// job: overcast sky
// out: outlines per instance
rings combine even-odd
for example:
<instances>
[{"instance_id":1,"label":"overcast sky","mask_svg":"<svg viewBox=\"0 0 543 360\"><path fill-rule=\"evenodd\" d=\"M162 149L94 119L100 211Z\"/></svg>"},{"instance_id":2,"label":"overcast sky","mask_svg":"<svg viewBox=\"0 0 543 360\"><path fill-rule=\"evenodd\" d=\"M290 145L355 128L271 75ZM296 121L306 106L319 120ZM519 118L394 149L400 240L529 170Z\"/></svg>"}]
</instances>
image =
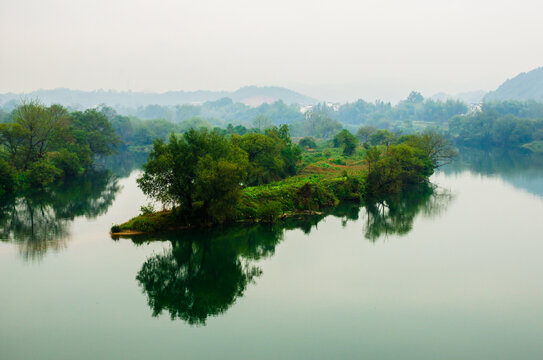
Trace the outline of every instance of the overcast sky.
<instances>
[{"instance_id":1,"label":"overcast sky","mask_svg":"<svg viewBox=\"0 0 543 360\"><path fill-rule=\"evenodd\" d=\"M269 1L247 0L214 1L208 0L177 1L53 0L0 0L0 92L19 92L60 87L87 90L101 89L162 91L175 90L233 90L245 85L270 85L285 86L314 95L344 100L358 98L395 100L414 88L429 96L440 91L452 93L479 89L492 90L507 78L543 65L543 1L457 0L393 0L357 1L279 0Z\"/></svg>"}]
</instances>

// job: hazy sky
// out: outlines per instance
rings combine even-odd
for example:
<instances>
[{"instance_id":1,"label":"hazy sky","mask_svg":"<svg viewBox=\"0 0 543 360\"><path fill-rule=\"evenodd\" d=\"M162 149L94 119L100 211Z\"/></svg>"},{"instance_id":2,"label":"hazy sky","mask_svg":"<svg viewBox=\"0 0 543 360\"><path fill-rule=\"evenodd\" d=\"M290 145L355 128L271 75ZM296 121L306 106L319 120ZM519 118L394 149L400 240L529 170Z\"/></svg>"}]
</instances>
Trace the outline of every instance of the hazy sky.
<instances>
[{"instance_id":1,"label":"hazy sky","mask_svg":"<svg viewBox=\"0 0 543 360\"><path fill-rule=\"evenodd\" d=\"M273 85L284 86L322 97L345 99L362 97L371 100L377 98L392 100L405 96L412 88L429 96L438 91L457 92L480 89L492 90L507 78L543 65L543 1L457 0L405 0L355 1L279 0L269 1L247 0L214 1L206 0L179 1L49 0L0 0L0 92L19 92L60 87L85 90L102 89L162 91L173 90L232 90L245 85Z\"/></svg>"}]
</instances>

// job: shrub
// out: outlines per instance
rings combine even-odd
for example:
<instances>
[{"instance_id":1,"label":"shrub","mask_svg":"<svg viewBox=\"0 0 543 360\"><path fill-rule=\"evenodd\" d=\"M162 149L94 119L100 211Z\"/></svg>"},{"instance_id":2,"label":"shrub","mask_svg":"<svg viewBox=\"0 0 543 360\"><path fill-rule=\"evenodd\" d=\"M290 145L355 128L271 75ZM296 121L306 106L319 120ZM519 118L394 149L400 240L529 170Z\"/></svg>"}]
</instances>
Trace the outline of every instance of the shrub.
<instances>
[{"instance_id":1,"label":"shrub","mask_svg":"<svg viewBox=\"0 0 543 360\"><path fill-rule=\"evenodd\" d=\"M148 205L140 207L140 214L143 215L147 215L152 213L156 211L152 205L153 204L148 204Z\"/></svg>"},{"instance_id":2,"label":"shrub","mask_svg":"<svg viewBox=\"0 0 543 360\"><path fill-rule=\"evenodd\" d=\"M346 162L340 158L338 158L330 160L331 163L338 165L346 165Z\"/></svg>"},{"instance_id":3,"label":"shrub","mask_svg":"<svg viewBox=\"0 0 543 360\"><path fill-rule=\"evenodd\" d=\"M279 218L282 213L281 204L276 201L267 201L260 206L257 211L259 219L266 222L273 222Z\"/></svg>"},{"instance_id":4,"label":"shrub","mask_svg":"<svg viewBox=\"0 0 543 360\"><path fill-rule=\"evenodd\" d=\"M315 141L313 137L305 137L300 140L298 145L302 148L308 148L315 149L317 146Z\"/></svg>"}]
</instances>

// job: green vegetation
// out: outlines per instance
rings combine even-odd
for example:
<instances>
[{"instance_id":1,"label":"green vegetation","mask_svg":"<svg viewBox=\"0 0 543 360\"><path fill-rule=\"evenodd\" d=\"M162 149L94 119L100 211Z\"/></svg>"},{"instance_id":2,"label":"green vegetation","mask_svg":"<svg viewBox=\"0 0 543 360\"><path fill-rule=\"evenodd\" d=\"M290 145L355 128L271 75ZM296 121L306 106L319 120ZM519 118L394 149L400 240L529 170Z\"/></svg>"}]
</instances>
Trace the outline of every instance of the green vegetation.
<instances>
[{"instance_id":1,"label":"green vegetation","mask_svg":"<svg viewBox=\"0 0 543 360\"><path fill-rule=\"evenodd\" d=\"M510 114L506 115L502 115L494 111L488 111L484 112L477 112L466 115L454 117L449 122L449 132L454 139L458 144L470 146L499 146L510 147L519 146L534 141L543 139L543 120L522 119Z\"/></svg>"},{"instance_id":2,"label":"green vegetation","mask_svg":"<svg viewBox=\"0 0 543 360\"><path fill-rule=\"evenodd\" d=\"M45 106L33 101L22 104L14 109L8 122L0 124L0 193L9 193L19 190L41 188L61 178L72 177L77 175L92 167L95 158L111 154L115 146L119 141L111 124L102 113L92 109L81 112L77 111L71 113L61 106L57 105Z\"/></svg>"},{"instance_id":3,"label":"green vegetation","mask_svg":"<svg viewBox=\"0 0 543 360\"><path fill-rule=\"evenodd\" d=\"M392 136L387 143L367 148L354 145L354 150L344 150L357 142L356 138L345 130L339 133L331 143L335 148L308 149L300 157L300 150L290 139L287 125L266 130L263 134L227 135L214 131L190 129L180 137L172 135L168 143L161 140L156 140L142 175L138 182L144 193L162 203L171 206L171 210L156 212L147 211L125 223L115 227L115 232L123 231L153 232L176 228L208 226L221 223L246 221L257 222L273 222L278 219L300 214L314 213L332 208L342 201L354 201L359 202L363 199L378 198L401 192L409 186L426 183L435 168L455 154L442 134L428 131L420 135L397 137ZM327 157L328 153L334 154L335 158Z\"/></svg>"},{"instance_id":4,"label":"green vegetation","mask_svg":"<svg viewBox=\"0 0 543 360\"><path fill-rule=\"evenodd\" d=\"M334 147L343 147L343 155L348 156L353 155L356 149L358 143L358 139L347 130L343 130L334 136L333 143Z\"/></svg>"}]
</instances>

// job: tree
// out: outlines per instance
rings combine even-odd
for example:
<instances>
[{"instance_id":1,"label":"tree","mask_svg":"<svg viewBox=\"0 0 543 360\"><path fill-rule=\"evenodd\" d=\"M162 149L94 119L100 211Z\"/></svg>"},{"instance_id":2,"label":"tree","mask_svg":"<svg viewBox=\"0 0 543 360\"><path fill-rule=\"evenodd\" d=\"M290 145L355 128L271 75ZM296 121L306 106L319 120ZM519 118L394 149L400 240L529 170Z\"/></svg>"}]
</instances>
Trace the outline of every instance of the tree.
<instances>
[{"instance_id":1,"label":"tree","mask_svg":"<svg viewBox=\"0 0 543 360\"><path fill-rule=\"evenodd\" d=\"M27 141L28 136L27 133L28 133L20 124L14 123L7 123L5 124L0 124L0 144L5 150L7 152L9 161L11 166L15 168L21 167L22 160L22 156L24 152L24 147Z\"/></svg>"},{"instance_id":2,"label":"tree","mask_svg":"<svg viewBox=\"0 0 543 360\"><path fill-rule=\"evenodd\" d=\"M317 146L315 141L313 137L305 137L301 139L298 144L301 148L306 148L315 149Z\"/></svg>"},{"instance_id":3,"label":"tree","mask_svg":"<svg viewBox=\"0 0 543 360\"><path fill-rule=\"evenodd\" d=\"M75 112L72 114L73 130L75 136L78 140L87 143L93 155L109 155L113 153L113 149L120 141L113 127L104 112L101 112L95 109L88 109L83 112Z\"/></svg>"},{"instance_id":4,"label":"tree","mask_svg":"<svg viewBox=\"0 0 543 360\"><path fill-rule=\"evenodd\" d=\"M375 127L367 125L368 126L363 126L358 129L356 135L356 136L360 142L364 143L368 142L370 135L374 133L376 131Z\"/></svg>"},{"instance_id":5,"label":"tree","mask_svg":"<svg viewBox=\"0 0 543 360\"><path fill-rule=\"evenodd\" d=\"M343 155L348 156L352 155L355 151L358 141L356 137L349 132L348 130L344 129L335 136L333 140L334 147L343 147Z\"/></svg>"},{"instance_id":6,"label":"tree","mask_svg":"<svg viewBox=\"0 0 543 360\"><path fill-rule=\"evenodd\" d=\"M273 124L270 118L265 115L258 115L254 118L253 123L253 127L258 129L262 131L273 126Z\"/></svg>"},{"instance_id":7,"label":"tree","mask_svg":"<svg viewBox=\"0 0 543 360\"><path fill-rule=\"evenodd\" d=\"M374 196L380 196L386 194L391 194L398 193L410 185L424 183L433 172L433 166L429 157L418 148L414 148L406 144L400 144L398 145L391 145L375 164L371 172L369 172L367 179L367 186L368 192Z\"/></svg>"},{"instance_id":8,"label":"tree","mask_svg":"<svg viewBox=\"0 0 543 360\"><path fill-rule=\"evenodd\" d=\"M15 184L15 175L13 170L9 164L5 160L0 159L0 196L4 196L12 192L14 188Z\"/></svg>"},{"instance_id":9,"label":"tree","mask_svg":"<svg viewBox=\"0 0 543 360\"><path fill-rule=\"evenodd\" d=\"M418 136L413 137L406 143L412 146L421 149L424 154L429 157L435 169L451 162L456 157L457 153L455 149L445 135L436 131L431 129L432 130L427 130Z\"/></svg>"},{"instance_id":10,"label":"tree","mask_svg":"<svg viewBox=\"0 0 543 360\"><path fill-rule=\"evenodd\" d=\"M366 163L368 167L368 173L371 173L373 168L374 164L376 164L379 159L381 155L381 153L379 149L375 146L373 146L368 149L365 154L364 160Z\"/></svg>"},{"instance_id":11,"label":"tree","mask_svg":"<svg viewBox=\"0 0 543 360\"><path fill-rule=\"evenodd\" d=\"M213 131L190 129L179 138L172 133L168 143L160 139L155 140L147 162L144 166L144 173L137 181L140 187L145 194L161 202L178 206L182 215L191 216L195 205L199 203L200 216L215 221L221 221L232 214L227 211L232 208L232 204L237 202L242 181L246 178L247 160L247 154L225 136Z\"/></svg>"},{"instance_id":12,"label":"tree","mask_svg":"<svg viewBox=\"0 0 543 360\"><path fill-rule=\"evenodd\" d=\"M412 91L406 100L406 102L413 104L420 104L424 102L424 98L421 93L414 91Z\"/></svg>"},{"instance_id":13,"label":"tree","mask_svg":"<svg viewBox=\"0 0 543 360\"><path fill-rule=\"evenodd\" d=\"M18 148L21 152L19 168L25 170L29 168L32 163L43 158L47 152L66 141L69 136L69 115L65 108L58 105L53 105L48 108L40 104L36 101L31 101L23 104L16 108L14 121L21 127L13 130L12 134L16 133L20 138L20 143L23 145Z\"/></svg>"},{"instance_id":14,"label":"tree","mask_svg":"<svg viewBox=\"0 0 543 360\"><path fill-rule=\"evenodd\" d=\"M393 133L387 130L380 129L372 133L369 137L369 143L374 146L379 145L386 145L387 147L391 144L395 137Z\"/></svg>"}]
</instances>

